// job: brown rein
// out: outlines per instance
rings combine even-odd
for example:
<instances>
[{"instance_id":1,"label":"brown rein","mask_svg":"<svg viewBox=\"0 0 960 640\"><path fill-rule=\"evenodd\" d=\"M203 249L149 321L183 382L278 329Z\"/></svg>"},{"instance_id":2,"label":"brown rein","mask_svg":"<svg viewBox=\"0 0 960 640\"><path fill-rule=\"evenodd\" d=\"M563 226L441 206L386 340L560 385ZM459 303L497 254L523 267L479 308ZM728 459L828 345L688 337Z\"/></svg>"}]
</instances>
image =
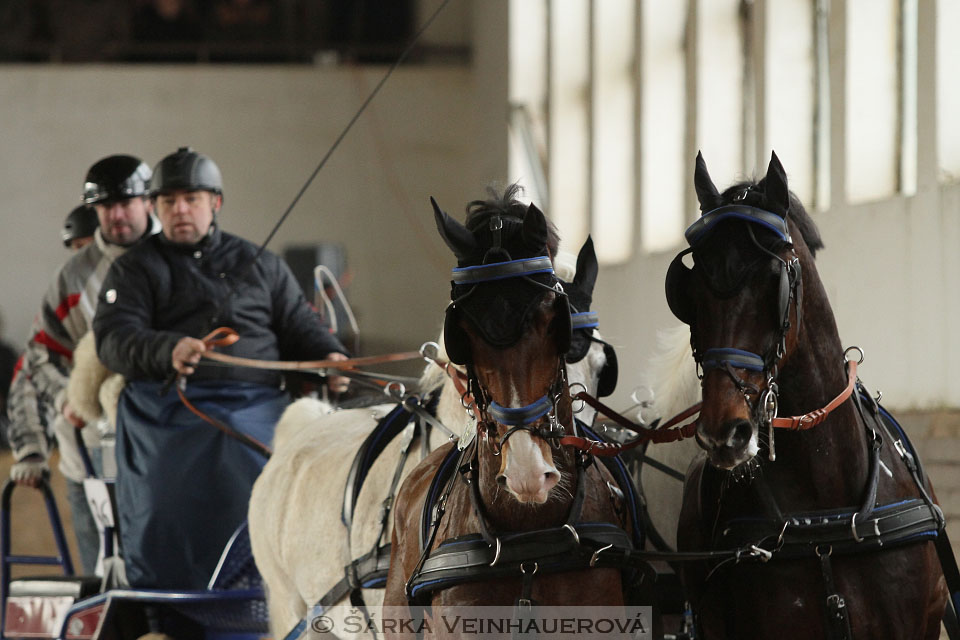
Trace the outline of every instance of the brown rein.
<instances>
[{"instance_id":1,"label":"brown rein","mask_svg":"<svg viewBox=\"0 0 960 640\"><path fill-rule=\"evenodd\" d=\"M404 352L362 357L350 358L343 360L285 361L262 360L228 355L209 350L214 346L226 346L234 343L240 338L235 330L225 327L220 327L203 338L203 340L209 351L202 353L203 357L220 362L237 366L275 370L332 369L345 369L376 364L409 360L421 358L421 354L417 352Z\"/></svg>"},{"instance_id":2,"label":"brown rein","mask_svg":"<svg viewBox=\"0 0 960 640\"><path fill-rule=\"evenodd\" d=\"M232 356L212 351L214 347L231 345L239 341L239 336L235 330L227 327L219 327L205 336L202 340L207 350L201 355L209 359L237 366L277 370L330 369L351 369L360 366L420 358L419 352L408 352L335 360L299 361L268 361ZM273 451L268 446L248 435L238 431L202 411L190 402L183 390L181 382L183 375L178 373L175 385L179 399L188 410L229 436L238 440L269 458Z\"/></svg>"},{"instance_id":3,"label":"brown rein","mask_svg":"<svg viewBox=\"0 0 960 640\"><path fill-rule=\"evenodd\" d=\"M631 421L607 406L586 392L579 392L574 397L586 403L621 426L638 433L635 439L623 444L596 441L576 436L566 436L560 439L561 444L570 445L597 456L613 456L647 442L660 443L677 441L694 435L697 423L693 422L676 429L670 428L698 413L702 407L702 403L695 404L655 429L647 429ZM852 395L856 385L858 361L848 360L848 384L841 393L823 407L799 416L773 418L772 423L774 427L795 430L806 430L820 424L836 409Z\"/></svg>"}]
</instances>

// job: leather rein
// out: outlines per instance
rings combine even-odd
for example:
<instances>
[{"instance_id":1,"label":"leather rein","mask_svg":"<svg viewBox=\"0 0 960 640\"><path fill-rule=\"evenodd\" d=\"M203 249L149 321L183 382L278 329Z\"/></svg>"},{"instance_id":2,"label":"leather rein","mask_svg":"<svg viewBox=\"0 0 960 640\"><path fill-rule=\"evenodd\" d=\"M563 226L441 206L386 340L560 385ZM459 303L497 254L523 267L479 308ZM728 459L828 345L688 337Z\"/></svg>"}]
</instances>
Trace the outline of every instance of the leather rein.
<instances>
[{"instance_id":1,"label":"leather rein","mask_svg":"<svg viewBox=\"0 0 960 640\"><path fill-rule=\"evenodd\" d=\"M703 403L695 404L656 428L647 428L633 422L601 402L584 390L572 396L589 405L621 426L638 433L636 438L626 443L603 442L576 436L565 436L559 441L563 445L569 445L598 456L614 456L648 442L657 443L673 442L693 436L696 430L696 420L678 428L671 428L699 413ZM858 361L848 360L848 383L844 390L824 406L799 416L783 417L774 417L772 421L773 427L799 431L809 429L820 424L836 409L851 397L856 385Z\"/></svg>"},{"instance_id":2,"label":"leather rein","mask_svg":"<svg viewBox=\"0 0 960 640\"><path fill-rule=\"evenodd\" d=\"M404 352L337 360L293 361L280 361L262 360L233 356L213 351L214 348L232 345L240 339L236 331L227 327L219 327L205 336L202 340L207 350L203 353L202 357L233 366L287 371L329 369L341 370L345 373L356 367L421 358L420 352ZM175 386L179 398L186 408L209 424L268 458L273 454L270 447L256 439L239 431L199 409L186 397L185 390L187 378L178 373ZM384 378L364 376L365 379L389 390L391 386L399 383Z\"/></svg>"}]
</instances>

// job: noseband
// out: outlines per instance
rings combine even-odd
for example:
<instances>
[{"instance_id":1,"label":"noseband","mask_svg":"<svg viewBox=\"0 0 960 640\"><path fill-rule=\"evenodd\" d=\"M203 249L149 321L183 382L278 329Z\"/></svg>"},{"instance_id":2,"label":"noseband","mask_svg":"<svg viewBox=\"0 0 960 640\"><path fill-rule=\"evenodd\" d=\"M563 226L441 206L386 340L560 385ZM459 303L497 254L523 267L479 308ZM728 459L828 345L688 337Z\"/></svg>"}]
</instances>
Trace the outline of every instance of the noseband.
<instances>
[{"instance_id":1,"label":"noseband","mask_svg":"<svg viewBox=\"0 0 960 640\"><path fill-rule=\"evenodd\" d=\"M485 438L489 438L494 455L500 455L503 447L511 436L520 431L525 431L550 443L557 449L560 444L560 439L566 435L566 430L557 417L559 401L567 384L564 362L561 357L557 376L548 393L529 404L518 408L505 407L494 401L487 401L486 391L478 385L479 390L477 408L481 415L478 430ZM490 438L489 433L495 430L495 424L501 424L509 427L506 433L498 439Z\"/></svg>"}]
</instances>

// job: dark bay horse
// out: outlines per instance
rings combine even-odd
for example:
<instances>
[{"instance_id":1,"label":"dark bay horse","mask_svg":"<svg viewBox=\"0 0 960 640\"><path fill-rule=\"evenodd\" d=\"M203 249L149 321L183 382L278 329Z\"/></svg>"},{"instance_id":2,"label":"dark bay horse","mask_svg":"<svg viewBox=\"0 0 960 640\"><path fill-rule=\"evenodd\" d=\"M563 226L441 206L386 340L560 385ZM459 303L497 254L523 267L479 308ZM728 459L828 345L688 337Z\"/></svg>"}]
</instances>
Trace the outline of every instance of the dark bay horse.
<instances>
[{"instance_id":1,"label":"dark bay horse","mask_svg":"<svg viewBox=\"0 0 960 640\"><path fill-rule=\"evenodd\" d=\"M814 263L815 252L823 246L814 223L788 187L785 172L774 153L764 179L739 183L719 193L698 154L694 182L703 216L685 232L690 248L677 257L667 273L666 290L672 312L690 326L694 357L702 379L703 404L695 437L706 454L688 471L678 533L679 550L727 549L753 543L767 562L739 559L687 565L681 574L706 638L831 638L937 639L947 595L934 544L944 521L922 469L913 474L917 461L904 434L861 387L851 360L863 360L843 351L832 311ZM681 261L692 252L692 269Z\"/></svg>"},{"instance_id":2,"label":"dark bay horse","mask_svg":"<svg viewBox=\"0 0 960 640\"><path fill-rule=\"evenodd\" d=\"M602 562L591 568L596 549L609 543L630 544L618 513L619 496L609 488L610 474L580 451L558 444L558 437L576 431L563 361L570 344L571 320L566 293L553 273L551 262L557 243L552 226L535 206L516 202L512 187L504 195L470 203L465 227L434 206L439 232L458 259L445 328L445 347L452 361L466 366L468 382L462 398L478 417L477 438L460 454L449 445L432 453L406 478L397 498L391 560L384 605L429 604L434 618L457 606L590 605L618 606L624 602L620 570ZM443 552L452 547L484 558L482 563L448 569L459 560ZM440 505L424 515L424 503Z\"/></svg>"}]
</instances>

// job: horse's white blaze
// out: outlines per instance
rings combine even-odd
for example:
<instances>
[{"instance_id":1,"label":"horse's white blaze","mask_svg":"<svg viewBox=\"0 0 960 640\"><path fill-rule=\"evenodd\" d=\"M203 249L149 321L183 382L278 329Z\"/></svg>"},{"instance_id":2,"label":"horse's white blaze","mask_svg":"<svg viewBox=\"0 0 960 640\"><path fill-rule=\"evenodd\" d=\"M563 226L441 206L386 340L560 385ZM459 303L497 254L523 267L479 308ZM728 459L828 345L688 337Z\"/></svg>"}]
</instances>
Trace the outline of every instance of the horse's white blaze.
<instances>
[{"instance_id":1,"label":"horse's white blaze","mask_svg":"<svg viewBox=\"0 0 960 640\"><path fill-rule=\"evenodd\" d=\"M503 450L504 459L501 474L505 479L506 488L519 502L529 502L541 504L546 502L549 492L559 481L560 475L556 467L545 459L540 445L527 431L518 431L511 436Z\"/></svg>"}]
</instances>

